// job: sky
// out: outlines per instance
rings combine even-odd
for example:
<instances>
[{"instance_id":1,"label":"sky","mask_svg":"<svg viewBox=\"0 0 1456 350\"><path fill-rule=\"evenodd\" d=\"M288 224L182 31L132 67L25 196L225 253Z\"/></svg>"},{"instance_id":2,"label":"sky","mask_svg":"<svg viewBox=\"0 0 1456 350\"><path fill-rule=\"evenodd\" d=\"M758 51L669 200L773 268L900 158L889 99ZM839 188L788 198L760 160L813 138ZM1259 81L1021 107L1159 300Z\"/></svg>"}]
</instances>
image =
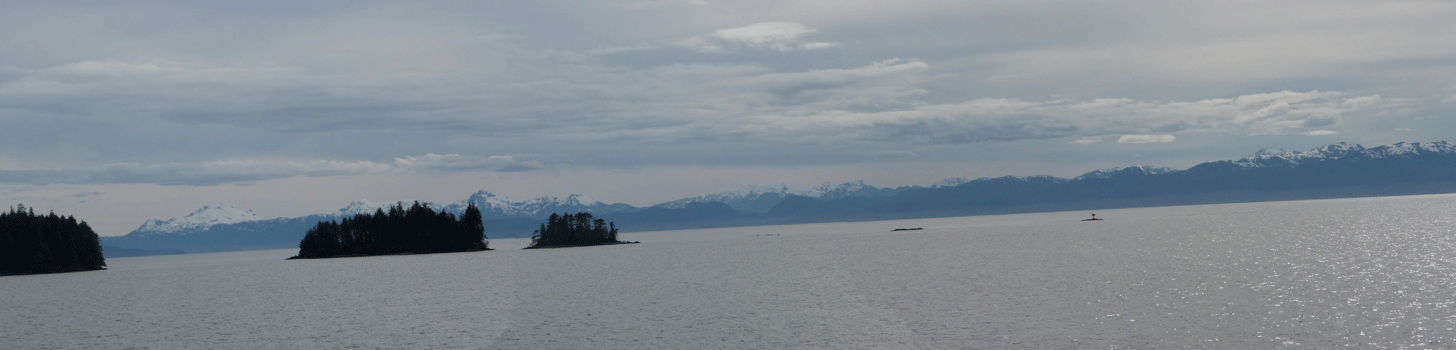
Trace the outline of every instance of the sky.
<instances>
[{"instance_id":1,"label":"sky","mask_svg":"<svg viewBox=\"0 0 1456 350\"><path fill-rule=\"evenodd\" d=\"M928 185L942 179L1032 175L1071 177L1100 168L1148 164L1182 169L1206 161L1241 158L1262 149L1306 150L1342 141L1372 146L1400 142L1456 140L1456 2L1448 1L799 1L272 1L10 1L0 2L0 195L9 202L86 220L102 235L126 234L148 219L178 218L206 204L223 203L269 218L332 212L356 199L458 201L481 189L516 198L584 194L604 202L643 206L765 182L806 186L860 180L882 187Z\"/></svg>"}]
</instances>

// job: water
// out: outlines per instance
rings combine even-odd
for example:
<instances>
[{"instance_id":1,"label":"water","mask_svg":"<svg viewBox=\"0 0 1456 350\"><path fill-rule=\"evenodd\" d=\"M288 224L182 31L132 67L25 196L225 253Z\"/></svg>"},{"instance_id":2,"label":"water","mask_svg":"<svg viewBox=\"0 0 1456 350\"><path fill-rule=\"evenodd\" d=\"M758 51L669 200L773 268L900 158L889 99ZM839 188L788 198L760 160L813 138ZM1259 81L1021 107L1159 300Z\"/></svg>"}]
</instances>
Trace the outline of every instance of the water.
<instances>
[{"instance_id":1,"label":"water","mask_svg":"<svg viewBox=\"0 0 1456 350\"><path fill-rule=\"evenodd\" d=\"M1456 348L1456 196L1440 195L1096 211L1102 222L1081 222L1084 212L634 233L622 235L643 244L523 251L524 239L492 239L492 252L288 261L291 250L108 259L110 271L0 278L0 343L7 349L495 348L604 349L681 348L983 349L1276 348ZM896 227L925 227L919 231L890 232Z\"/></svg>"}]
</instances>

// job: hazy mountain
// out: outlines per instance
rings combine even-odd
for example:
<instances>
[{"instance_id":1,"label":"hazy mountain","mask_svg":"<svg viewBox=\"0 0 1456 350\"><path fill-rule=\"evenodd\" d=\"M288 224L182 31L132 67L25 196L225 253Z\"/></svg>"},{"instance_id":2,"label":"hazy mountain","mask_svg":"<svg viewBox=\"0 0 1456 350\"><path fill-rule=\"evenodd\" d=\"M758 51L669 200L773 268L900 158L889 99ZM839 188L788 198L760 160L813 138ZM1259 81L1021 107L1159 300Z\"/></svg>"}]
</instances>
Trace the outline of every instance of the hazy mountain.
<instances>
[{"instance_id":1,"label":"hazy mountain","mask_svg":"<svg viewBox=\"0 0 1456 350\"><path fill-rule=\"evenodd\" d=\"M447 204L441 207L444 211L458 214L463 212L468 203L474 203L482 213L483 218L487 220L518 217L544 218L552 213L565 213L589 212L597 216L621 212L630 212L640 210L640 208L625 204L608 204L584 195L575 194L562 198L547 196L532 199L518 200L498 195L483 190L477 192L464 201Z\"/></svg>"},{"instance_id":2,"label":"hazy mountain","mask_svg":"<svg viewBox=\"0 0 1456 350\"><path fill-rule=\"evenodd\" d=\"M966 183L973 181L973 180L965 178L955 177L947 178L931 185L930 188L954 187Z\"/></svg>"},{"instance_id":3,"label":"hazy mountain","mask_svg":"<svg viewBox=\"0 0 1456 350\"><path fill-rule=\"evenodd\" d=\"M150 219L135 231L119 237L102 237L102 241L114 247L160 250L182 250L191 253L262 249L296 248L306 230L322 221L336 220L358 214L371 214L399 203L407 206L415 201L374 202L363 200L357 200L334 212L293 218L260 219L252 211L219 204L205 206L184 217L165 220ZM536 223L552 213L577 212L589 212L599 215L638 211L642 209L624 204L607 204L583 195L572 195L565 198L545 197L523 200L517 200L480 190L463 201L444 204L425 202L435 208L458 215L472 202L482 211L483 221L503 226L498 229L487 224L487 236L500 238L527 236Z\"/></svg>"},{"instance_id":4,"label":"hazy mountain","mask_svg":"<svg viewBox=\"0 0 1456 350\"><path fill-rule=\"evenodd\" d=\"M134 232L143 235L171 235L192 233L205 230L215 225L262 220L250 210L239 209L218 203L214 205L207 205L181 218L174 218L163 221L154 219L146 222Z\"/></svg>"},{"instance_id":5,"label":"hazy mountain","mask_svg":"<svg viewBox=\"0 0 1456 350\"><path fill-rule=\"evenodd\" d=\"M1152 167L1125 167L1093 171L1073 179L1063 179L1045 176L986 178L968 181L952 187L910 188L885 198L827 200L804 197L787 199L765 214L790 222L801 219L813 221L865 220L993 214L1154 206L1443 193L1456 192L1456 147L1447 142L1405 143L1368 148L1358 145L1339 143L1302 152L1262 150L1246 158L1203 163L1182 171Z\"/></svg>"},{"instance_id":6,"label":"hazy mountain","mask_svg":"<svg viewBox=\"0 0 1456 350\"><path fill-rule=\"evenodd\" d=\"M615 223L625 232L655 230L836 221L852 221L1176 205L1456 192L1456 146L1446 142L1404 143L1367 148L1356 144L1339 143L1306 151L1262 150L1244 158L1203 163L1183 171L1146 165L1095 170L1070 179L1047 176L1010 176L978 179L950 178L926 187L880 188L858 181L807 188L783 184L754 185L723 192L680 199L646 208L604 203L582 195L517 200L480 190L462 201L431 206L458 214L471 202L481 209L489 238L526 237L551 213L588 212ZM218 204L206 206L181 218L147 221L137 230L122 237L102 237L103 242L113 247L196 252L296 247L305 230L320 221L373 212L396 202L355 201L335 212L294 218L260 219L250 211Z\"/></svg>"},{"instance_id":7,"label":"hazy mountain","mask_svg":"<svg viewBox=\"0 0 1456 350\"><path fill-rule=\"evenodd\" d=\"M1074 178L1072 180L1076 181L1092 179L1102 179L1122 175L1155 175L1176 172L1176 169L1165 167L1145 166L1140 166L1118 167L1095 170L1084 174Z\"/></svg>"},{"instance_id":8,"label":"hazy mountain","mask_svg":"<svg viewBox=\"0 0 1456 350\"><path fill-rule=\"evenodd\" d=\"M826 182L815 188L799 187L780 183L745 186L732 190L711 194L685 198L652 206L669 209L681 209L692 203L723 203L736 210L753 213L764 213L789 196L799 196L812 198L837 199L852 197L884 197L899 192L895 189L874 187L860 180L837 184Z\"/></svg>"}]
</instances>

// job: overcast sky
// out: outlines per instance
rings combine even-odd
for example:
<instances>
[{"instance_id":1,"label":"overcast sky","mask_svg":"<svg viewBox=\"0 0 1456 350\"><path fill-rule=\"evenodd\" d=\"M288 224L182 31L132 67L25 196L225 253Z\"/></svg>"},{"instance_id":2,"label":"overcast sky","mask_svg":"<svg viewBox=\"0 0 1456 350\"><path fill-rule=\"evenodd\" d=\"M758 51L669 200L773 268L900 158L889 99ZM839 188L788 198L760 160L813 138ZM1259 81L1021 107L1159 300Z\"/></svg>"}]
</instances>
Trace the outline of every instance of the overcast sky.
<instances>
[{"instance_id":1,"label":"overcast sky","mask_svg":"<svg viewBox=\"0 0 1456 350\"><path fill-rule=\"evenodd\" d=\"M880 186L928 185L943 178L1041 174L1070 177L1101 167L1147 165L1186 168L1200 162L1246 156L1262 148L1304 150L1337 142L1375 144L1456 139L1456 3L1449 1L744 1L347 1L6 1L0 3L0 195L9 201L86 219L103 235L125 234L147 219L180 217L210 202L248 208L267 218L331 212L356 199L457 201L480 189L519 198L582 193L597 199L642 206L759 183L783 182L804 186L859 179Z\"/></svg>"}]
</instances>

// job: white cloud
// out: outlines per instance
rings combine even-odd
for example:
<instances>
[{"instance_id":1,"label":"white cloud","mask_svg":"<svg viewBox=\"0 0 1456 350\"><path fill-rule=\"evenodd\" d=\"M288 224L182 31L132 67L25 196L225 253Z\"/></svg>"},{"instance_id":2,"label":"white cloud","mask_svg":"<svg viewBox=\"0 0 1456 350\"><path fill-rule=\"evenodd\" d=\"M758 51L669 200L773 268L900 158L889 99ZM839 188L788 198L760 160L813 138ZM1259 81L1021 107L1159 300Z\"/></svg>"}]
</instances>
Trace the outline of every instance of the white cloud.
<instances>
[{"instance_id":1,"label":"white cloud","mask_svg":"<svg viewBox=\"0 0 1456 350\"><path fill-rule=\"evenodd\" d=\"M1176 138L1175 136L1163 134L1165 135L1124 135L1120 137L1117 142L1123 144L1159 143L1173 142Z\"/></svg>"},{"instance_id":2,"label":"white cloud","mask_svg":"<svg viewBox=\"0 0 1456 350\"><path fill-rule=\"evenodd\" d=\"M844 46L840 43L824 42L812 42L808 43L803 43L800 47L806 50L814 50L821 49L834 48Z\"/></svg>"},{"instance_id":3,"label":"white cloud","mask_svg":"<svg viewBox=\"0 0 1456 350\"><path fill-rule=\"evenodd\" d=\"M1339 134L1335 131L1325 130L1315 130L1305 133L1305 135L1312 136L1325 136Z\"/></svg>"},{"instance_id":4,"label":"white cloud","mask_svg":"<svg viewBox=\"0 0 1456 350\"><path fill-rule=\"evenodd\" d=\"M1071 142L1073 144L1083 145L1087 145L1096 143L1101 142L1101 137L1085 137L1077 139Z\"/></svg>"},{"instance_id":5,"label":"white cloud","mask_svg":"<svg viewBox=\"0 0 1456 350\"><path fill-rule=\"evenodd\" d=\"M801 24L788 22L761 22L742 27L722 29L706 34L693 37L676 43L680 46L704 53L723 52L726 47L742 47L774 50L782 52L788 52L796 49L813 50L840 47L841 43L827 42L818 42L800 43L799 38L807 34L817 32L817 30Z\"/></svg>"}]
</instances>

